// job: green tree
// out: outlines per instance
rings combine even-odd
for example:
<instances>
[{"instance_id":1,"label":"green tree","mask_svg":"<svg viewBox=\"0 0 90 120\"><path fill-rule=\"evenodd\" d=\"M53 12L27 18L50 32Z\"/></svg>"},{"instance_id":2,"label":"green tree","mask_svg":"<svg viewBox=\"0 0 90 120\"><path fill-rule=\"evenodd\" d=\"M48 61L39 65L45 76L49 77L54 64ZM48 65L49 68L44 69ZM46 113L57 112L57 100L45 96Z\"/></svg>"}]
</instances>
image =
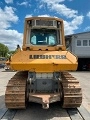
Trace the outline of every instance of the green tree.
<instances>
[{"instance_id":1,"label":"green tree","mask_svg":"<svg viewBox=\"0 0 90 120\"><path fill-rule=\"evenodd\" d=\"M6 57L8 52L9 52L9 51L8 47L1 43L0 44L0 57Z\"/></svg>"},{"instance_id":2,"label":"green tree","mask_svg":"<svg viewBox=\"0 0 90 120\"><path fill-rule=\"evenodd\" d=\"M8 53L9 55L13 55L16 51L17 50L13 51L9 51Z\"/></svg>"}]
</instances>

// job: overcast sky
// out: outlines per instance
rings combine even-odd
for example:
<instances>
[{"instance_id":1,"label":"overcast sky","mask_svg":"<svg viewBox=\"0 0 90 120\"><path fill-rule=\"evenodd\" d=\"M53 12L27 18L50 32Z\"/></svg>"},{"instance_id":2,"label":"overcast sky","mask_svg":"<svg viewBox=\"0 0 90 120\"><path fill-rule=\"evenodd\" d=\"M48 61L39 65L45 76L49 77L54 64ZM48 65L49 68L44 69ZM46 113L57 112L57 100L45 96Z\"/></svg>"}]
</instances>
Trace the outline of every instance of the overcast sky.
<instances>
[{"instance_id":1,"label":"overcast sky","mask_svg":"<svg viewBox=\"0 0 90 120\"><path fill-rule=\"evenodd\" d=\"M17 44L22 45L23 36L24 22L25 17L38 16L52 16L62 18L64 21L64 25L65 35L69 35L70 34L83 32L90 31L90 0L0 0L0 43L3 43L8 46L10 50L14 50L16 48Z\"/></svg>"}]
</instances>

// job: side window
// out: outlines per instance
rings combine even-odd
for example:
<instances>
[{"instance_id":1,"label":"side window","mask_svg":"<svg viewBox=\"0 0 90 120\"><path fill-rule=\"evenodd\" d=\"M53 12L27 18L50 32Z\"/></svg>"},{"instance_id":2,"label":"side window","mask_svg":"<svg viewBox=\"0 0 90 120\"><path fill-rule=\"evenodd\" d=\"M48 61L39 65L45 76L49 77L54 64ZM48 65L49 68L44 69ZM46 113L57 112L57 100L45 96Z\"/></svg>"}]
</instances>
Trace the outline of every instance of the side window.
<instances>
[{"instance_id":1,"label":"side window","mask_svg":"<svg viewBox=\"0 0 90 120\"><path fill-rule=\"evenodd\" d=\"M77 40L77 46L81 46L81 40Z\"/></svg>"},{"instance_id":2,"label":"side window","mask_svg":"<svg viewBox=\"0 0 90 120\"><path fill-rule=\"evenodd\" d=\"M49 35L49 45L54 45L56 42L55 36L53 35Z\"/></svg>"},{"instance_id":3,"label":"side window","mask_svg":"<svg viewBox=\"0 0 90 120\"><path fill-rule=\"evenodd\" d=\"M31 44L36 45L36 36L34 34L31 38Z\"/></svg>"},{"instance_id":4,"label":"side window","mask_svg":"<svg viewBox=\"0 0 90 120\"><path fill-rule=\"evenodd\" d=\"M88 41L87 40L83 40L83 46L88 46Z\"/></svg>"}]
</instances>

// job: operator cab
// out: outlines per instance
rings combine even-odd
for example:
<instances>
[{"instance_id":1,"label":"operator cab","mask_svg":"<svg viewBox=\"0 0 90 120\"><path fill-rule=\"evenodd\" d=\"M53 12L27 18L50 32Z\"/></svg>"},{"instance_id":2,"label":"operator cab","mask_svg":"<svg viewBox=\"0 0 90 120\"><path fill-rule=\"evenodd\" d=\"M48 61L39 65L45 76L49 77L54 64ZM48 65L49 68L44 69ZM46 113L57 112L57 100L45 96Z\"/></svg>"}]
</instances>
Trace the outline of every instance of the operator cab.
<instances>
[{"instance_id":1,"label":"operator cab","mask_svg":"<svg viewBox=\"0 0 90 120\"><path fill-rule=\"evenodd\" d=\"M63 21L60 19L53 18L47 17L48 18L40 17L34 17L26 19L25 25L24 36L23 45L23 49L24 51L25 47L29 47L34 49L43 47L44 48L49 47L48 50L51 47L58 46L59 44L59 47L63 48L65 47L63 31ZM54 50L55 50L55 48L51 49Z\"/></svg>"}]
</instances>

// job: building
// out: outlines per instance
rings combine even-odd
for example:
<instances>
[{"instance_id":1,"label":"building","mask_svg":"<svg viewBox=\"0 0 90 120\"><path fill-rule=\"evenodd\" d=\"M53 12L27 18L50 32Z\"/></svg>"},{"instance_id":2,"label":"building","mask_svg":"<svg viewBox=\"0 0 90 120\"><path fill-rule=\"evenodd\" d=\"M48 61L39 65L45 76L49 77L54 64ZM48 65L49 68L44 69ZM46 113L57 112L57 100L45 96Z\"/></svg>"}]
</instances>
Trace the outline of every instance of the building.
<instances>
[{"instance_id":1,"label":"building","mask_svg":"<svg viewBox=\"0 0 90 120\"><path fill-rule=\"evenodd\" d=\"M66 43L67 49L71 51L73 53L78 57L78 70L86 70L84 69L90 70L90 31L88 32L86 32L74 34L65 36Z\"/></svg>"}]
</instances>

